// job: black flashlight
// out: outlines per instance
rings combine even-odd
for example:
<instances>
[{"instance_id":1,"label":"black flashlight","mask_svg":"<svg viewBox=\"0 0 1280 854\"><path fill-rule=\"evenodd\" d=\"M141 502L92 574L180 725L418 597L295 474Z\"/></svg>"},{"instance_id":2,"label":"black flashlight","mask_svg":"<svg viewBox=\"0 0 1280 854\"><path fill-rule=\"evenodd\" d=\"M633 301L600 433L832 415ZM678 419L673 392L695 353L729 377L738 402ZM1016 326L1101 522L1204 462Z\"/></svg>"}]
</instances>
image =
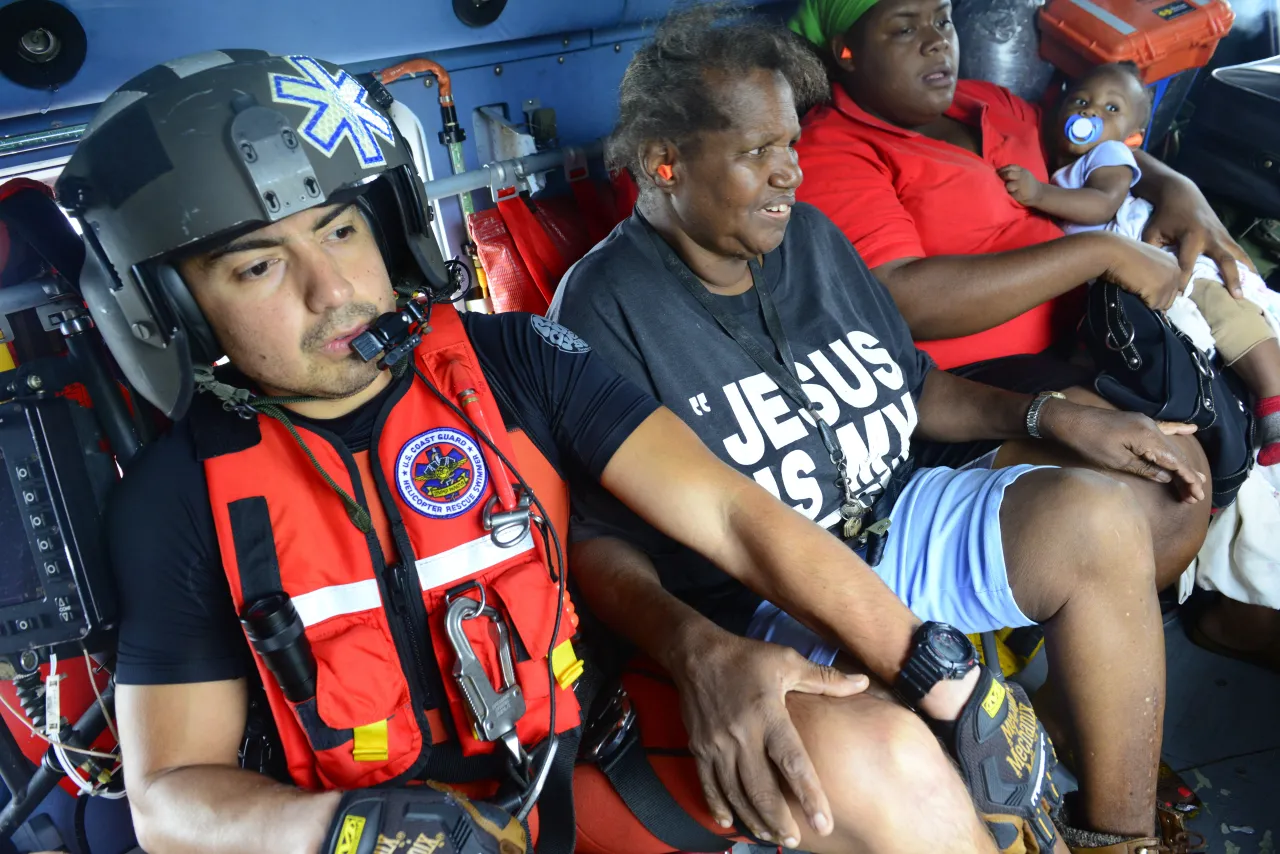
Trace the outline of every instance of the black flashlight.
<instances>
[{"instance_id":1,"label":"black flashlight","mask_svg":"<svg viewBox=\"0 0 1280 854\"><path fill-rule=\"evenodd\" d=\"M316 682L317 666L302 621L287 594L275 593L259 599L247 607L241 618L241 622L254 649L262 658L280 686L287 700L296 705L312 699L316 696Z\"/></svg>"}]
</instances>

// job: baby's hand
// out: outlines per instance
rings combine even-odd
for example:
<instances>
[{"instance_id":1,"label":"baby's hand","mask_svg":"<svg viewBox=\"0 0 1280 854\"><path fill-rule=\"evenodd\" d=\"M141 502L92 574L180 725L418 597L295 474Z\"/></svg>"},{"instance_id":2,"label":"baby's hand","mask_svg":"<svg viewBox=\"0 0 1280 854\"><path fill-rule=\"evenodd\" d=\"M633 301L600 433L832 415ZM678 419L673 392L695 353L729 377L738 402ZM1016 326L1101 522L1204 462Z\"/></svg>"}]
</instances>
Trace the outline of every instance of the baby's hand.
<instances>
[{"instance_id":1,"label":"baby's hand","mask_svg":"<svg viewBox=\"0 0 1280 854\"><path fill-rule=\"evenodd\" d=\"M1037 178L1024 168L1016 165L1008 165L998 169L997 174L1005 183L1006 189L1014 199L1025 206L1033 206L1039 198L1043 185Z\"/></svg>"}]
</instances>

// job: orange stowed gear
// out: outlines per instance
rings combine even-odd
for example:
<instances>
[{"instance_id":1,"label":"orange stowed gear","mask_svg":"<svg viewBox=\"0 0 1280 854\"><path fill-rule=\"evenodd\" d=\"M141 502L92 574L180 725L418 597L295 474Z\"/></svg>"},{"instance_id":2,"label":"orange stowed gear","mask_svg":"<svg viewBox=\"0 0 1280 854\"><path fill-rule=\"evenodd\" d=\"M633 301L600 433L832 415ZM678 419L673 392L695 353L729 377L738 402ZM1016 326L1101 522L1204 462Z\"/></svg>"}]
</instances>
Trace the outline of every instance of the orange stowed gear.
<instances>
[{"instance_id":1,"label":"orange stowed gear","mask_svg":"<svg viewBox=\"0 0 1280 854\"><path fill-rule=\"evenodd\" d=\"M631 175L625 168L611 174L611 185L615 201L616 208L615 213L619 222L627 218L632 214L639 195L639 187Z\"/></svg>"},{"instance_id":2,"label":"orange stowed gear","mask_svg":"<svg viewBox=\"0 0 1280 854\"><path fill-rule=\"evenodd\" d=\"M494 312L520 311L544 315L550 303L535 284L531 275L500 212L495 208L475 212L468 217L468 230L476 246L476 251L486 277Z\"/></svg>"},{"instance_id":3,"label":"orange stowed gear","mask_svg":"<svg viewBox=\"0 0 1280 854\"><path fill-rule=\"evenodd\" d=\"M326 432L299 424L294 427L325 474L370 514L373 530L366 534L350 521L339 494L317 472L295 438L277 421L261 415L248 423L209 404L192 424L205 468L218 539L233 600L239 612L268 595L285 593L292 602L315 660L314 697L291 703L262 658L255 655L294 781L305 789L347 789L419 779L501 779L504 753L494 757L496 739L527 752L554 731L563 733L579 725L579 708L570 683L558 677L573 670L569 643L576 614L559 604L559 571L548 564L541 531L525 529L514 543L499 544L484 524L484 510L499 481L519 478L481 449L487 443L449 402L459 385L471 423L493 425L488 439L543 498L551 517L563 519L568 493L552 466L519 432L509 434L461 321L450 305L439 305L412 359L417 376L382 406L366 458L359 459ZM511 728L481 723L455 673L465 665L475 685L501 696L514 684L525 707ZM556 715L553 728L548 716L554 691Z\"/></svg>"},{"instance_id":4,"label":"orange stowed gear","mask_svg":"<svg viewBox=\"0 0 1280 854\"><path fill-rule=\"evenodd\" d=\"M497 190L494 194L497 209L544 305L550 305L559 282L570 266L562 256L518 189L514 186ZM545 313L545 309L536 313Z\"/></svg>"}]
</instances>

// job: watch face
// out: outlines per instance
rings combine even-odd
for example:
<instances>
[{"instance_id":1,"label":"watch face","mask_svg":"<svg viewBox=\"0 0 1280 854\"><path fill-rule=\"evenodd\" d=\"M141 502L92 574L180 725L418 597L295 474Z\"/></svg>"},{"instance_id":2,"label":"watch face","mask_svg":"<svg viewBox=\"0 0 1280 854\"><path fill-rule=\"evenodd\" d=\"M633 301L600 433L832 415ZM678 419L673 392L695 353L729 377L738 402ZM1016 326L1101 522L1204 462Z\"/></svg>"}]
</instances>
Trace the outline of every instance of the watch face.
<instances>
[{"instance_id":1,"label":"watch face","mask_svg":"<svg viewBox=\"0 0 1280 854\"><path fill-rule=\"evenodd\" d=\"M968 638L957 630L950 627L941 627L929 633L928 642L931 650L937 658L945 662L961 663L969 660L972 654L972 646Z\"/></svg>"}]
</instances>

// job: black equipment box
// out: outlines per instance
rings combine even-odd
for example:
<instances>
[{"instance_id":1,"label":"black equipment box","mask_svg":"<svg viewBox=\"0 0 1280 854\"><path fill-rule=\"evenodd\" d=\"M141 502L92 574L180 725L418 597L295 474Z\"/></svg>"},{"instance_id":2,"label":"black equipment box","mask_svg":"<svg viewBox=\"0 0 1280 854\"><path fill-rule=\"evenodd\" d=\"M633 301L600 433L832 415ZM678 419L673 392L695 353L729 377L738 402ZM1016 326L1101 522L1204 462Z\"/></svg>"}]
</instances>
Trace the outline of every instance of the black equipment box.
<instances>
[{"instance_id":1,"label":"black equipment box","mask_svg":"<svg viewBox=\"0 0 1280 854\"><path fill-rule=\"evenodd\" d=\"M1193 180L1208 194L1223 197L1259 217L1280 219L1280 56L1214 70L1195 100L1195 112L1185 135L1177 161L1177 168Z\"/></svg>"},{"instance_id":2,"label":"black equipment box","mask_svg":"<svg viewBox=\"0 0 1280 854\"><path fill-rule=\"evenodd\" d=\"M18 399L0 405L0 657L21 672L29 672L49 651L67 643L77 654L82 643L91 648L101 634L114 628L116 611L110 570L105 552L100 509L115 474L112 458L96 444L96 431L84 427L88 411L60 396L37 399Z\"/></svg>"}]
</instances>

